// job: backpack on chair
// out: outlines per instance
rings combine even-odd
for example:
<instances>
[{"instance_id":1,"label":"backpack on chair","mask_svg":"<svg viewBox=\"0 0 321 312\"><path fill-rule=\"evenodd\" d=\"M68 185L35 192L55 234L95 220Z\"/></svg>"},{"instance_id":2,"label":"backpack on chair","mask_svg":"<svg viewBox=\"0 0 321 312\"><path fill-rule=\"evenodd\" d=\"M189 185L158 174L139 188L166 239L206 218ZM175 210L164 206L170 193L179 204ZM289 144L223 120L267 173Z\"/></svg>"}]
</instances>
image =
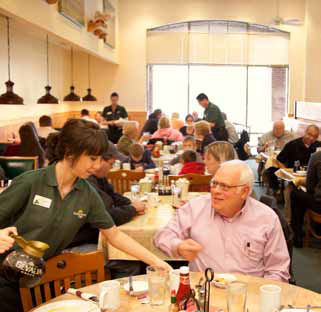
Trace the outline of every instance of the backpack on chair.
<instances>
[{"instance_id":1,"label":"backpack on chair","mask_svg":"<svg viewBox=\"0 0 321 312\"><path fill-rule=\"evenodd\" d=\"M243 160L247 160L250 156L250 154L248 150L247 145L246 143L249 142L249 135L247 131L245 130L243 130L240 136L240 139L234 145L234 147L237 153L239 159L245 161Z\"/></svg>"}]
</instances>

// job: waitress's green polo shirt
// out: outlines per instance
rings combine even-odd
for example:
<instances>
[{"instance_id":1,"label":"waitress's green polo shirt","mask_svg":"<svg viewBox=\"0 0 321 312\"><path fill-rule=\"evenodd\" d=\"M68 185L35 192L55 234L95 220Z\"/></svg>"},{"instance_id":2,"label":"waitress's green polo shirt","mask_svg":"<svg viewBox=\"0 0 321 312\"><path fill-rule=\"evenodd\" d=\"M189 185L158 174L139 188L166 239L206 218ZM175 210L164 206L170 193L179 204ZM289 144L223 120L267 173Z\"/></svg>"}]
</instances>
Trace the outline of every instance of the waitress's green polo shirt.
<instances>
[{"instance_id":1,"label":"waitress's green polo shirt","mask_svg":"<svg viewBox=\"0 0 321 312\"><path fill-rule=\"evenodd\" d=\"M46 243L51 247L45 252L44 259L51 257L63 249L71 242L78 231L84 223L90 223L95 227L101 229L107 229L114 226L114 222L106 210L102 201L98 194L88 182L82 179L78 179L70 193L63 199L61 199L55 173L55 164L45 168L27 172L15 178L10 187L0 194L0 228L11 226L17 226L18 234L29 240L38 240Z\"/></svg>"}]
</instances>

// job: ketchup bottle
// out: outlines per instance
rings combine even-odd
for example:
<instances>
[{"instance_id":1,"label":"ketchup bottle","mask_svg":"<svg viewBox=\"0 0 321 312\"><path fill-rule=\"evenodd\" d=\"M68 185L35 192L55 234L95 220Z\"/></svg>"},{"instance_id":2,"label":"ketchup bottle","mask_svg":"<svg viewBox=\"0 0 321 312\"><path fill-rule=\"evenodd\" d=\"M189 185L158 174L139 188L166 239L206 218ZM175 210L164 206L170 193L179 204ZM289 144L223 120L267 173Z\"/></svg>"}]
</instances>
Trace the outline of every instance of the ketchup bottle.
<instances>
[{"instance_id":1,"label":"ketchup bottle","mask_svg":"<svg viewBox=\"0 0 321 312\"><path fill-rule=\"evenodd\" d=\"M187 299L190 297L191 288L190 285L189 271L189 267L187 266L183 266L181 267L180 268L180 282L176 297L176 301L179 306Z\"/></svg>"}]
</instances>

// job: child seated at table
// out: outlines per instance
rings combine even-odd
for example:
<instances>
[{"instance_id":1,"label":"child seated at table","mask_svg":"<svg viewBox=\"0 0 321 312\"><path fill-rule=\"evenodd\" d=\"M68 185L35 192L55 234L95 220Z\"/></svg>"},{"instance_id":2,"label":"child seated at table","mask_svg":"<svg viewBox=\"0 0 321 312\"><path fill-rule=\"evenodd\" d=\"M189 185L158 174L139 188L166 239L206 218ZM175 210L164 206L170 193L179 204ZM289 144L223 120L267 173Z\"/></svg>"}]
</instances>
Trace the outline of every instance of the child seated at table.
<instances>
[{"instance_id":1,"label":"child seated at table","mask_svg":"<svg viewBox=\"0 0 321 312\"><path fill-rule=\"evenodd\" d=\"M186 150L182 155L183 166L179 174L180 175L182 175L192 173L204 175L205 169L205 164L201 162L197 162L197 154L196 152L191 150Z\"/></svg>"},{"instance_id":2,"label":"child seated at table","mask_svg":"<svg viewBox=\"0 0 321 312\"><path fill-rule=\"evenodd\" d=\"M192 136L187 136L184 138L183 145L183 151L192 150L196 152L196 142L194 137ZM182 155L178 155L170 161L170 165L174 165L182 161L181 160ZM197 162L202 162L202 158L200 154L199 153L195 153L197 154Z\"/></svg>"},{"instance_id":3,"label":"child seated at table","mask_svg":"<svg viewBox=\"0 0 321 312\"><path fill-rule=\"evenodd\" d=\"M148 150L144 150L144 148L139 144L132 144L129 149L129 161L131 169L137 172L142 172L147 169L151 169L157 167L151 158L151 152Z\"/></svg>"}]
</instances>

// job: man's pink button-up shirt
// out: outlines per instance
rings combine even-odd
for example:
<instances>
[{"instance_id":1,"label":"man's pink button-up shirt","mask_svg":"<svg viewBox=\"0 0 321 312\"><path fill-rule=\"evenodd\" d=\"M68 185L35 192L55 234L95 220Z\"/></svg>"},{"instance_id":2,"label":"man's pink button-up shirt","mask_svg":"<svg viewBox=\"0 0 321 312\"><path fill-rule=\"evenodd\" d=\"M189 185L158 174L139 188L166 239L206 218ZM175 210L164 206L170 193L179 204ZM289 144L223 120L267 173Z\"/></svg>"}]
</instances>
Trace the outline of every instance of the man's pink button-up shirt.
<instances>
[{"instance_id":1,"label":"man's pink button-up shirt","mask_svg":"<svg viewBox=\"0 0 321 312\"><path fill-rule=\"evenodd\" d=\"M242 210L230 219L220 216L212 207L210 195L205 195L191 200L177 211L177 215L162 229L157 233L154 239L155 245L171 257L178 256L177 247L180 242L189 238L194 240L203 246L203 250L198 254L197 258L189 263L191 271L198 271L203 272L207 267L211 267L217 272L224 272L248 274L280 281L288 281L290 260L284 235L278 217L271 208L252 198L248 198Z\"/></svg>"}]
</instances>

